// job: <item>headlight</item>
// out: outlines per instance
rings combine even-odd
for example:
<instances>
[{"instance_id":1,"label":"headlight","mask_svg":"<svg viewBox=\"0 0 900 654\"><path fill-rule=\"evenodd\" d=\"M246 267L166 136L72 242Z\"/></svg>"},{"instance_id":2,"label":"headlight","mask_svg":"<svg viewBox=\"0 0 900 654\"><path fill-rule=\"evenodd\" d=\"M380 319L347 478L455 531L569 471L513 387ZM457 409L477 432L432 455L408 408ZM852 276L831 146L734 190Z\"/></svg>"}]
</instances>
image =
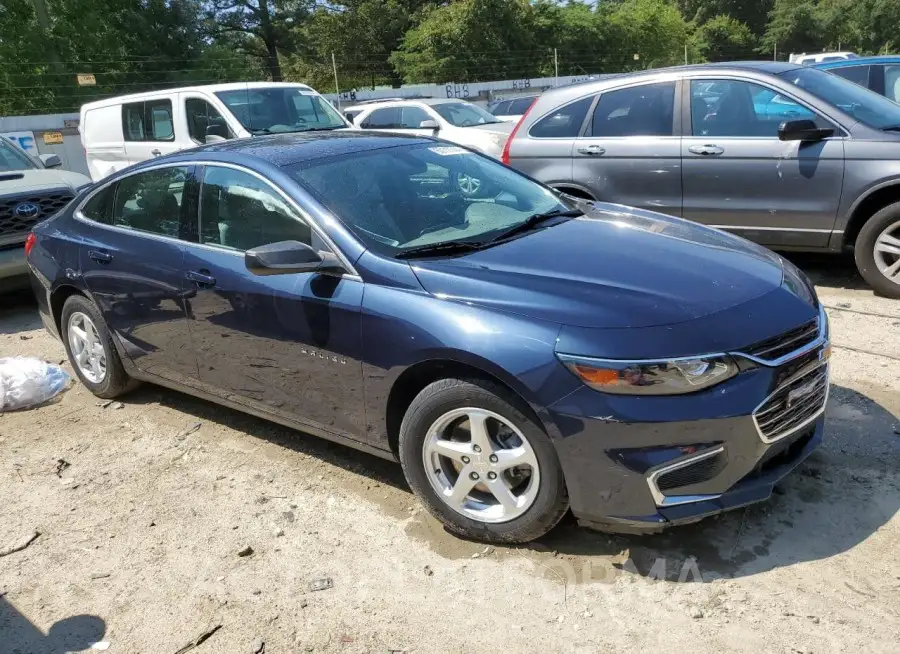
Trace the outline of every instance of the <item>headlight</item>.
<instances>
[{"instance_id":1,"label":"headlight","mask_svg":"<svg viewBox=\"0 0 900 654\"><path fill-rule=\"evenodd\" d=\"M729 356L718 355L655 361L628 361L595 359L559 354L559 358L566 367L591 388L606 393L641 395L669 395L690 393L705 389L729 379L737 373L738 367Z\"/></svg>"}]
</instances>

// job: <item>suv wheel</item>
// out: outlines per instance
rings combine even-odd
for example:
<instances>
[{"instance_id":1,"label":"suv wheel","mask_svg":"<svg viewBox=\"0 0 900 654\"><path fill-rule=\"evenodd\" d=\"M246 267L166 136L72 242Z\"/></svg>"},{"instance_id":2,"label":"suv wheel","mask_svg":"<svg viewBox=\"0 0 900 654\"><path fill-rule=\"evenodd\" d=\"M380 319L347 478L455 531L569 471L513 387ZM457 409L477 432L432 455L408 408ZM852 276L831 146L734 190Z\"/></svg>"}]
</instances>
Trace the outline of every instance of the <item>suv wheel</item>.
<instances>
[{"instance_id":1,"label":"suv wheel","mask_svg":"<svg viewBox=\"0 0 900 654\"><path fill-rule=\"evenodd\" d=\"M900 298L900 203L895 203L884 208L872 216L861 229L855 244L855 258L859 271L876 292L888 297Z\"/></svg>"},{"instance_id":2,"label":"suv wheel","mask_svg":"<svg viewBox=\"0 0 900 654\"><path fill-rule=\"evenodd\" d=\"M60 322L64 345L70 362L80 381L95 395L102 398L112 398L130 390L138 384L125 372L108 330L99 311L91 301L80 295L73 295L66 300L63 308Z\"/></svg>"},{"instance_id":3,"label":"suv wheel","mask_svg":"<svg viewBox=\"0 0 900 654\"><path fill-rule=\"evenodd\" d=\"M479 380L446 379L430 384L413 400L402 422L400 436L400 459L409 484L433 516L443 523L448 530L463 537L498 543L522 543L538 538L554 527L568 509L568 499L559 462L551 440L518 399L501 387Z\"/></svg>"}]
</instances>

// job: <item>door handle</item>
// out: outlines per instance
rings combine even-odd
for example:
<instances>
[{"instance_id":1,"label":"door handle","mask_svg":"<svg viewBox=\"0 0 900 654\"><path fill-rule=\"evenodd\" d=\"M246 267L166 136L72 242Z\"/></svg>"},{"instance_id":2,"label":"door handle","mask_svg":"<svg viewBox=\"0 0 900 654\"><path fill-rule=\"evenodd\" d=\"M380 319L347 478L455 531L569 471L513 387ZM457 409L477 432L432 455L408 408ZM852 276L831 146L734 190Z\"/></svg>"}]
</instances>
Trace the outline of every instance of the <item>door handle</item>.
<instances>
[{"instance_id":1,"label":"door handle","mask_svg":"<svg viewBox=\"0 0 900 654\"><path fill-rule=\"evenodd\" d=\"M160 150L159 149L155 149L151 151L151 155L152 155L155 157L157 157L161 155L162 154Z\"/></svg>"},{"instance_id":2,"label":"door handle","mask_svg":"<svg viewBox=\"0 0 900 654\"><path fill-rule=\"evenodd\" d=\"M91 250L87 253L91 259L99 263L106 264L110 263L114 257L107 252L96 250Z\"/></svg>"},{"instance_id":3,"label":"door handle","mask_svg":"<svg viewBox=\"0 0 900 654\"><path fill-rule=\"evenodd\" d=\"M211 276L208 270L202 269L198 271L190 271L186 273L186 278L191 281L195 282L198 286L207 287L215 286L216 282L215 277Z\"/></svg>"},{"instance_id":4,"label":"door handle","mask_svg":"<svg viewBox=\"0 0 900 654\"><path fill-rule=\"evenodd\" d=\"M718 146L710 144L705 145L697 145L689 147L689 151L695 154L709 156L719 155L724 153L724 149Z\"/></svg>"},{"instance_id":5,"label":"door handle","mask_svg":"<svg viewBox=\"0 0 900 654\"><path fill-rule=\"evenodd\" d=\"M591 146L581 147L576 150L581 154L598 156L605 153L605 148L597 145L589 145Z\"/></svg>"}]
</instances>

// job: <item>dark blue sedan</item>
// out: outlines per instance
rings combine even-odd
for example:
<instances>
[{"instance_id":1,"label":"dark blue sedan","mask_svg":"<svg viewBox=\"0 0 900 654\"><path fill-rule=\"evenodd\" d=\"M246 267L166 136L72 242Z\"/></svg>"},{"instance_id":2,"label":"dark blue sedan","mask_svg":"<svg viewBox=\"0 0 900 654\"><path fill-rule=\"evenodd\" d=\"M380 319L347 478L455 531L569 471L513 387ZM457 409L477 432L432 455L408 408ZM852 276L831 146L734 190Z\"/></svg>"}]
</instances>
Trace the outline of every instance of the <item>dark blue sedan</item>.
<instances>
[{"instance_id":1,"label":"dark blue sedan","mask_svg":"<svg viewBox=\"0 0 900 654\"><path fill-rule=\"evenodd\" d=\"M401 462L409 484L430 511L454 533L495 542L523 542L542 536L570 509L582 522L616 531L655 530L768 498L775 484L820 444L828 389L828 329L825 315L807 278L777 255L745 240L674 217L565 197L485 156L433 139L347 132L238 139L147 162L100 181L60 214L37 226L26 247L44 324L63 341L80 381L100 398L116 397L142 381L160 384ZM479 179L479 193L462 194L459 180Z\"/></svg>"}]
</instances>

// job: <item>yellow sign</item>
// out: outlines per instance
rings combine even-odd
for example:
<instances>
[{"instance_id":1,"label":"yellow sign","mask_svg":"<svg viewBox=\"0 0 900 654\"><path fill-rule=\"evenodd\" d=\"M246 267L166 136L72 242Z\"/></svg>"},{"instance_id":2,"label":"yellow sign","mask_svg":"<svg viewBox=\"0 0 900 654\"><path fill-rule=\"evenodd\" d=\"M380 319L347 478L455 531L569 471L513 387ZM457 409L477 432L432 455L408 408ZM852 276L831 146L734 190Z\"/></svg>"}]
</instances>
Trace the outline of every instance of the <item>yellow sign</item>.
<instances>
[{"instance_id":1,"label":"yellow sign","mask_svg":"<svg viewBox=\"0 0 900 654\"><path fill-rule=\"evenodd\" d=\"M62 144L64 141L63 133L57 131L53 132L43 132L43 140L46 145L58 144Z\"/></svg>"},{"instance_id":2,"label":"yellow sign","mask_svg":"<svg viewBox=\"0 0 900 654\"><path fill-rule=\"evenodd\" d=\"M77 74L77 82L79 86L89 86L96 85L96 80L94 74Z\"/></svg>"}]
</instances>

